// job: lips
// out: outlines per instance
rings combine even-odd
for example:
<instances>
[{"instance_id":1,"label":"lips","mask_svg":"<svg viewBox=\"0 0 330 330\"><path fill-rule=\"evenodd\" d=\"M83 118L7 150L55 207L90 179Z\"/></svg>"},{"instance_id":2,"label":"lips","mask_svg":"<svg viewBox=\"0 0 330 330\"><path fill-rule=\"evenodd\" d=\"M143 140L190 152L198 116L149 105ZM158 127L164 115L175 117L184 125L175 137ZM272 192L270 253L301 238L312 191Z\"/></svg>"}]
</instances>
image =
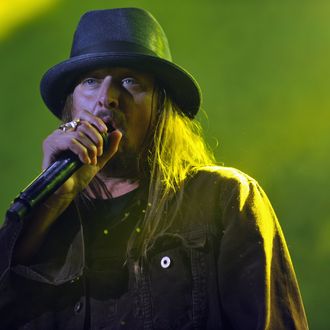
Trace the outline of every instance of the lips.
<instances>
[{"instance_id":1,"label":"lips","mask_svg":"<svg viewBox=\"0 0 330 330\"><path fill-rule=\"evenodd\" d=\"M107 125L109 133L117 129L123 132L125 125L124 126L125 118L124 114L120 111L116 110L107 109L105 110L101 110L95 113L95 115L101 119Z\"/></svg>"}]
</instances>

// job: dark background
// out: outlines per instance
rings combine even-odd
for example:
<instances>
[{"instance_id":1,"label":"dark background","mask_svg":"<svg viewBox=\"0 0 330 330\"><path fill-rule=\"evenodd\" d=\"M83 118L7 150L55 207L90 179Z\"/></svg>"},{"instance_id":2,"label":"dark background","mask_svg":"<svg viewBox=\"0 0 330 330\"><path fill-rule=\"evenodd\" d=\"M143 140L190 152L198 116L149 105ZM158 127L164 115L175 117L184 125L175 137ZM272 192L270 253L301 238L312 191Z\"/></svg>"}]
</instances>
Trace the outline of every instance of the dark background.
<instances>
[{"instance_id":1,"label":"dark background","mask_svg":"<svg viewBox=\"0 0 330 330\"><path fill-rule=\"evenodd\" d=\"M46 109L39 96L39 82L42 75L49 67L67 58L74 30L81 14L90 9L137 6L150 10L161 23L169 38L174 60L191 72L200 83L204 95L203 108L199 116L204 128L207 141L215 151L218 161L240 169L256 178L267 192L282 225L294 263L311 329L329 329L329 308L330 232L329 197L330 134L329 130L330 82L330 1L284 1L280 0L258 1L192 0L142 1L109 1L53 0L45 1L1 0L0 5L0 108L1 168L0 213L4 214L11 200L41 170L41 142L58 124L57 119Z\"/></svg>"}]
</instances>

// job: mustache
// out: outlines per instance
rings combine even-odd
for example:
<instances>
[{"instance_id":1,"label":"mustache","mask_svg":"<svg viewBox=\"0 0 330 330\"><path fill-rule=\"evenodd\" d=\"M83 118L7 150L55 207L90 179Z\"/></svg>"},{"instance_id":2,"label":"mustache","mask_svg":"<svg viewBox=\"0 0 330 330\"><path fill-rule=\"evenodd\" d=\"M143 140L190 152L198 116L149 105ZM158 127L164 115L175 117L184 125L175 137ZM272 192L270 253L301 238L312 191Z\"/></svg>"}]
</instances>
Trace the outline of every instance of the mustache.
<instances>
[{"instance_id":1,"label":"mustache","mask_svg":"<svg viewBox=\"0 0 330 330\"><path fill-rule=\"evenodd\" d=\"M115 109L100 109L93 114L98 117L102 120L103 120L106 125L110 128L111 127L115 129L117 129L123 132L126 128L126 120L125 116L122 111Z\"/></svg>"}]
</instances>

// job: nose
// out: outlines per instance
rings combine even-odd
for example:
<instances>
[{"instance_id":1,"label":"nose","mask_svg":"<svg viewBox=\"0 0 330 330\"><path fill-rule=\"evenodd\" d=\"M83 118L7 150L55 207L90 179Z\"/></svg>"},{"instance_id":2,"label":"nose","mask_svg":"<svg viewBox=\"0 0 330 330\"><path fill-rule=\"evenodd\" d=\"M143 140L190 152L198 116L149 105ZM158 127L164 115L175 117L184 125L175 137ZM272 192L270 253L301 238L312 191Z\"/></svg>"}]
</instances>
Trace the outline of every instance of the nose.
<instances>
[{"instance_id":1,"label":"nose","mask_svg":"<svg viewBox=\"0 0 330 330\"><path fill-rule=\"evenodd\" d=\"M119 91L117 87L115 85L114 81L112 77L108 75L103 80L100 88L99 91L97 102L99 107L104 108L118 108L119 104Z\"/></svg>"}]
</instances>

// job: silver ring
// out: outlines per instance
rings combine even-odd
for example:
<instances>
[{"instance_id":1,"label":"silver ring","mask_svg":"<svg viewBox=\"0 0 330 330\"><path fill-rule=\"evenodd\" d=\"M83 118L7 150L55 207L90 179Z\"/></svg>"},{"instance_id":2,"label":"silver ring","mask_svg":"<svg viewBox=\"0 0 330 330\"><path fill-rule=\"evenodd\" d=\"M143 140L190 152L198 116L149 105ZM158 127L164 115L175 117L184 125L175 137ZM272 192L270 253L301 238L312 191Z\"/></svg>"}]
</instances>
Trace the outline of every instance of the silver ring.
<instances>
[{"instance_id":1,"label":"silver ring","mask_svg":"<svg viewBox=\"0 0 330 330\"><path fill-rule=\"evenodd\" d=\"M63 132L72 131L76 130L80 123L80 119L75 119L71 121L60 125L59 128L59 129L63 131Z\"/></svg>"}]
</instances>

